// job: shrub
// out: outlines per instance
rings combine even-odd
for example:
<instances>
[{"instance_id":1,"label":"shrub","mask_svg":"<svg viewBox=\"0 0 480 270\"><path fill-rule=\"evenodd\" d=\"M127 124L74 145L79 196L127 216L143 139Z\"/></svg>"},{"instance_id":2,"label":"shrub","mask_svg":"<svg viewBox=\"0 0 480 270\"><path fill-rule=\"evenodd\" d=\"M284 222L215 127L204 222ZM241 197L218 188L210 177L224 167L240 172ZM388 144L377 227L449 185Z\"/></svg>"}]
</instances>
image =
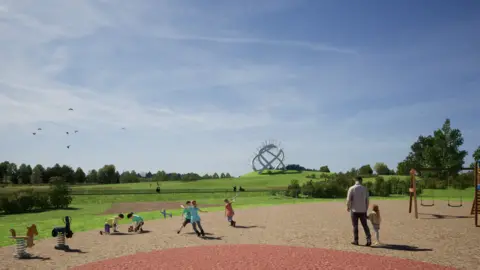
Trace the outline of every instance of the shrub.
<instances>
[{"instance_id":1,"label":"shrub","mask_svg":"<svg viewBox=\"0 0 480 270\"><path fill-rule=\"evenodd\" d=\"M287 196L293 197L297 197L300 192L301 192L301 188L298 180L292 179L290 185L288 185L286 193Z\"/></svg>"},{"instance_id":2,"label":"shrub","mask_svg":"<svg viewBox=\"0 0 480 270\"><path fill-rule=\"evenodd\" d=\"M55 208L68 208L72 201L71 193L71 189L70 189L65 181L62 177L53 177L50 181L50 188L49 197L51 205Z\"/></svg>"}]
</instances>

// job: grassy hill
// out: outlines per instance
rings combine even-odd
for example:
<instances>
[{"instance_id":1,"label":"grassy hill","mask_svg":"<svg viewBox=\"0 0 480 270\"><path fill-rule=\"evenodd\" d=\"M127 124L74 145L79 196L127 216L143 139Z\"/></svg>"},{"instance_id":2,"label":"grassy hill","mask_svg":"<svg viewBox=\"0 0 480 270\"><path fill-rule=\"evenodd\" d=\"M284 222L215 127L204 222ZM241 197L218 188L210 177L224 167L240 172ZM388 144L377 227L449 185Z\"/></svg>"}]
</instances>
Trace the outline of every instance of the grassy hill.
<instances>
[{"instance_id":1,"label":"grassy hill","mask_svg":"<svg viewBox=\"0 0 480 270\"><path fill-rule=\"evenodd\" d=\"M237 178L209 179L193 181L170 181L160 182L161 189L165 191L170 190L232 190L233 186L241 186L248 191L259 190L285 188L289 185L292 179L298 180L301 184L309 180L318 181L322 180L328 173L324 173L309 171L300 172L294 171L288 171L284 173L280 173L280 171L271 171L271 175L267 173L259 174L256 172L251 172L243 175ZM102 185L75 185L71 189L93 190L91 189L112 190L124 190L129 189L142 190L155 189L157 185L156 182L143 182L139 183L112 184ZM20 189L30 187L28 186L20 186L16 185L7 187L0 189L0 193L8 193ZM364 182L372 182L376 179L372 177L370 178L364 178ZM34 186L34 189L45 189L49 186ZM407 178L409 176L396 176L394 177ZM395 176L382 176L387 179ZM308 178L315 174L315 178Z\"/></svg>"}]
</instances>

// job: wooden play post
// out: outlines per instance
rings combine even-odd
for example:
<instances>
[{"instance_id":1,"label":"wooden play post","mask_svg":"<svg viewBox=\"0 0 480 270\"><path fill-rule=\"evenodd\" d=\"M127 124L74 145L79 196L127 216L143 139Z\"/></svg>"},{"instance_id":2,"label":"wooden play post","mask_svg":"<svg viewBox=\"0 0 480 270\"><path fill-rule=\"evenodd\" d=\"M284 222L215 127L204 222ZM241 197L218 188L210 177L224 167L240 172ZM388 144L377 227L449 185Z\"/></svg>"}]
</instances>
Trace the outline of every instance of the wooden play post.
<instances>
[{"instance_id":1,"label":"wooden play post","mask_svg":"<svg viewBox=\"0 0 480 270\"><path fill-rule=\"evenodd\" d=\"M415 176L416 174L416 170L412 168L410 171L410 186L409 191L410 195L409 206L409 213L413 212L412 211L412 205L413 203L414 207L415 218L418 219L418 212L417 199L416 184L416 180Z\"/></svg>"}]
</instances>

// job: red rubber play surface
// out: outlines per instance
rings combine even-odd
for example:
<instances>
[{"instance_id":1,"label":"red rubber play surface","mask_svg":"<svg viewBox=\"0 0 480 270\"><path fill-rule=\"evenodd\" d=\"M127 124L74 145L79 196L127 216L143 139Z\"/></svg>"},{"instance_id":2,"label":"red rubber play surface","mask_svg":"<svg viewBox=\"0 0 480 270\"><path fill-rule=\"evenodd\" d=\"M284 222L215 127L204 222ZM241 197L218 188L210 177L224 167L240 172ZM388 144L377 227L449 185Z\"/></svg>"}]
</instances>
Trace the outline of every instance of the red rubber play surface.
<instances>
[{"instance_id":1,"label":"red rubber play surface","mask_svg":"<svg viewBox=\"0 0 480 270\"><path fill-rule=\"evenodd\" d=\"M425 270L442 269L456 269L453 268L398 258L372 255L360 253L314 248L266 245L220 245L216 246L203 246L160 250L147 253L141 253L92 263L73 268L77 270L112 269L135 269L150 270L159 269L165 270L182 269L208 270L217 269L266 269L367 269L421 269Z\"/></svg>"}]
</instances>

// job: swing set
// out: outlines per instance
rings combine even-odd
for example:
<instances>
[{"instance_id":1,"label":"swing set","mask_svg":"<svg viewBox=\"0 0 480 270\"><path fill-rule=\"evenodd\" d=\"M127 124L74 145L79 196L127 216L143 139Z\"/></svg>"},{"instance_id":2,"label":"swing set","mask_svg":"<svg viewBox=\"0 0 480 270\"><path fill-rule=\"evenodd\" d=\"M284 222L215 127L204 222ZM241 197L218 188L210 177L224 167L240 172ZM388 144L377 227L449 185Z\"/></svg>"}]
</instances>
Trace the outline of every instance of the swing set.
<instances>
[{"instance_id":1,"label":"swing set","mask_svg":"<svg viewBox=\"0 0 480 270\"><path fill-rule=\"evenodd\" d=\"M472 205L471 215L475 215L475 224L478 228L479 224L479 220L478 217L480 213L480 161L477 161L474 168L462 168L462 170L474 170L474 184L475 188L474 201ZM410 195L409 206L409 213L413 212L412 211L412 205L414 209L415 218L418 219L417 191L417 180L416 178L417 170L412 168L410 171L410 186L409 191ZM434 193L427 196L420 194L420 205L424 207L431 207L435 206L435 198ZM463 207L463 199L461 195L460 195L457 200L453 200L452 196L448 196L448 206L454 208ZM433 169L435 168L427 169L421 169L427 171L446 171L443 169ZM450 178L447 181L447 186L450 186Z\"/></svg>"}]
</instances>

